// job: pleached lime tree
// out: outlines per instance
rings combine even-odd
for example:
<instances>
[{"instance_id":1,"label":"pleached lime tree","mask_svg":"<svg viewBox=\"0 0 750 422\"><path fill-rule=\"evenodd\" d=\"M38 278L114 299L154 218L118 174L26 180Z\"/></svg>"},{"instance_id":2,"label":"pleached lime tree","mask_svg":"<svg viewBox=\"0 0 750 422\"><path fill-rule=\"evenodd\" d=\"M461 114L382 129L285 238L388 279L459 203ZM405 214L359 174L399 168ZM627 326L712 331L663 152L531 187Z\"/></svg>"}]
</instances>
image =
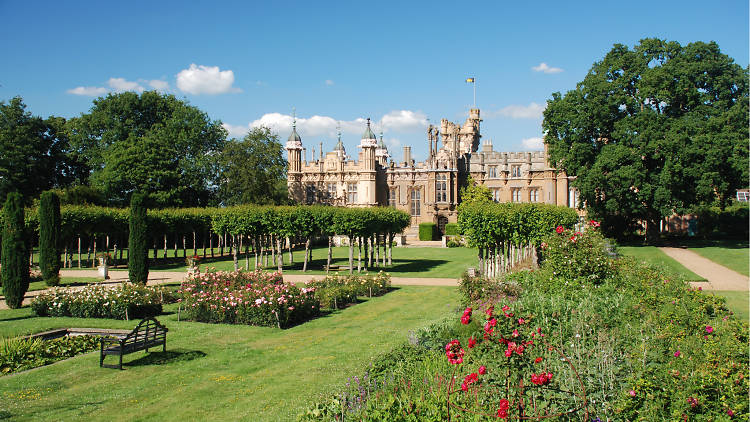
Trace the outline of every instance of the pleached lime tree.
<instances>
[{"instance_id":1,"label":"pleached lime tree","mask_svg":"<svg viewBox=\"0 0 750 422\"><path fill-rule=\"evenodd\" d=\"M8 193L3 212L2 252L0 277L7 306L12 309L21 307L24 295L28 289L29 285L28 249L25 242L23 201L21 195L16 192Z\"/></svg>"},{"instance_id":2,"label":"pleached lime tree","mask_svg":"<svg viewBox=\"0 0 750 422\"><path fill-rule=\"evenodd\" d=\"M59 251L61 223L60 206L59 198L53 191L47 191L42 193L40 199L38 215L39 223L39 265L43 278L48 286L56 286L59 284L60 256L60 249Z\"/></svg>"},{"instance_id":3,"label":"pleached lime tree","mask_svg":"<svg viewBox=\"0 0 750 422\"><path fill-rule=\"evenodd\" d=\"M148 277L148 233L147 210L145 204L145 195L140 193L134 193L131 198L129 226L128 257L129 278L131 282L146 284Z\"/></svg>"}]
</instances>

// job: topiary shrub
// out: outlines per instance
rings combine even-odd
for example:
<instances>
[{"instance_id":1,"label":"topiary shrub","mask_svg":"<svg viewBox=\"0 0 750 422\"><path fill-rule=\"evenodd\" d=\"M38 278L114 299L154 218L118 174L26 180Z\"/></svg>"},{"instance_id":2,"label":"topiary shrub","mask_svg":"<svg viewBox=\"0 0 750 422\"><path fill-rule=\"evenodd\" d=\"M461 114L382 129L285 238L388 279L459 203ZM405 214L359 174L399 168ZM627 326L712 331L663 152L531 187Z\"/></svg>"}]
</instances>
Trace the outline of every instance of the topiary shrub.
<instances>
[{"instance_id":1,"label":"topiary shrub","mask_svg":"<svg viewBox=\"0 0 750 422\"><path fill-rule=\"evenodd\" d=\"M38 213L39 225L39 266L45 283L49 286L55 286L59 285L60 256L59 245L61 222L59 197L53 191L47 191L42 193L40 200Z\"/></svg>"},{"instance_id":2,"label":"topiary shrub","mask_svg":"<svg viewBox=\"0 0 750 422\"><path fill-rule=\"evenodd\" d=\"M459 235L459 230L458 223L447 223L445 227L445 235L448 236L454 236Z\"/></svg>"},{"instance_id":3,"label":"topiary shrub","mask_svg":"<svg viewBox=\"0 0 750 422\"><path fill-rule=\"evenodd\" d=\"M147 211L145 205L145 194L134 193L131 199L130 216L129 221L128 260L129 278L131 282L146 284L148 277L148 242Z\"/></svg>"},{"instance_id":4,"label":"topiary shrub","mask_svg":"<svg viewBox=\"0 0 750 422\"><path fill-rule=\"evenodd\" d=\"M29 286L28 250L26 246L24 232L24 209L21 195L16 192L8 194L3 210L2 251L2 257L0 261L1 271L1 276L6 303L9 308L20 308L24 296Z\"/></svg>"},{"instance_id":5,"label":"topiary shrub","mask_svg":"<svg viewBox=\"0 0 750 422\"><path fill-rule=\"evenodd\" d=\"M437 224L428 222L426 223L419 223L419 240L424 241L428 241L435 240L437 233Z\"/></svg>"}]
</instances>

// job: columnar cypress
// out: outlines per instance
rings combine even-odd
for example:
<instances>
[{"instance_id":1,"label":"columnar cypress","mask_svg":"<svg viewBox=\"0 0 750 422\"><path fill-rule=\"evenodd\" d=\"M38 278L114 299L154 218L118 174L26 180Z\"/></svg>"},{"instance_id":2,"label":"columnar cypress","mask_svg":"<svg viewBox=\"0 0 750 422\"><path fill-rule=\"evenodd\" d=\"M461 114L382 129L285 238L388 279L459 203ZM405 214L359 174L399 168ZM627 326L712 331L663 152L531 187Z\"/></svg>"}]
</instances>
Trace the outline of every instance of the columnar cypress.
<instances>
[{"instance_id":1,"label":"columnar cypress","mask_svg":"<svg viewBox=\"0 0 750 422\"><path fill-rule=\"evenodd\" d=\"M3 210L2 255L0 263L1 268L1 276L6 303L9 308L20 308L24 296L29 286L28 250L26 246L24 232L24 212L21 194L14 192L8 194Z\"/></svg>"},{"instance_id":2,"label":"columnar cypress","mask_svg":"<svg viewBox=\"0 0 750 422\"><path fill-rule=\"evenodd\" d=\"M140 193L134 193L131 198L129 225L128 260L129 276L130 281L146 284L148 277L148 260L147 211L145 205L145 195Z\"/></svg>"},{"instance_id":3,"label":"columnar cypress","mask_svg":"<svg viewBox=\"0 0 750 422\"><path fill-rule=\"evenodd\" d=\"M47 191L42 193L39 206L39 265L43 278L48 286L56 286L59 284L60 256L59 244L61 223L60 210L60 202L58 197L53 191Z\"/></svg>"}]
</instances>

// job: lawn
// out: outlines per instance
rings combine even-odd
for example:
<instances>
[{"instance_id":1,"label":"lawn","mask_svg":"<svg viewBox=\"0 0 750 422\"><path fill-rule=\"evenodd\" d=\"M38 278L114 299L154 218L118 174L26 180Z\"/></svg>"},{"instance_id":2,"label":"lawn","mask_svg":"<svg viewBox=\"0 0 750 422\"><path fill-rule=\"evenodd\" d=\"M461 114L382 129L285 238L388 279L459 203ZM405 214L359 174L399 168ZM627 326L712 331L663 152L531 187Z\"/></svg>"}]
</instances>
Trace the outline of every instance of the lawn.
<instances>
[{"instance_id":1,"label":"lawn","mask_svg":"<svg viewBox=\"0 0 750 422\"><path fill-rule=\"evenodd\" d=\"M450 278L460 278L463 272L469 267L477 265L477 250L472 248L393 247L393 265L384 269L395 277ZM327 261L327 247L315 247L312 252L312 260L308 264L308 272L301 272L304 256L304 249L293 250L294 264L289 264L289 254L285 250L284 257L284 274L291 274L325 274L324 268ZM208 257L200 262L203 268L213 267L219 270L233 271L233 261L231 255L225 254L224 256ZM150 271L186 271L185 261L178 257L167 262L158 262L150 267ZM332 265L348 266L348 247L334 247ZM238 264L240 269L245 269L246 261L244 253L239 255ZM254 268L254 256L251 252L248 257L250 270ZM356 269L357 250L354 254L355 273ZM275 269L270 260L267 269ZM381 267L372 267L369 271L378 271ZM203 250L197 250L200 255Z\"/></svg>"},{"instance_id":2,"label":"lawn","mask_svg":"<svg viewBox=\"0 0 750 422\"><path fill-rule=\"evenodd\" d=\"M664 269L668 273L682 277L686 280L691 281L704 281L706 280L686 268L683 265L676 261L654 246L619 246L617 249L620 254L624 256L631 257L641 262Z\"/></svg>"},{"instance_id":3,"label":"lawn","mask_svg":"<svg viewBox=\"0 0 750 422\"><path fill-rule=\"evenodd\" d=\"M78 286L102 281L102 279L97 277L64 277L60 276L60 287L65 287ZM50 287L42 280L38 280L29 283L29 287L28 291L44 290Z\"/></svg>"},{"instance_id":4,"label":"lawn","mask_svg":"<svg viewBox=\"0 0 750 422\"><path fill-rule=\"evenodd\" d=\"M409 331L427 325L458 307L457 289L450 287L407 286L287 330L259 327L219 325L177 321L175 304L165 308L173 313L158 318L169 328L167 354L141 352L125 357L125 371L98 368L98 352L80 356L44 367L0 378L0 418L37 421L58 420L150 420L173 421L198 420L293 420L312 398L341 388L347 377L361 373L361 368L377 355L404 341ZM0 336L12 336L62 327L89 327L132 328L137 322L129 321L34 317L28 307L18 310L0 311Z\"/></svg>"},{"instance_id":5,"label":"lawn","mask_svg":"<svg viewBox=\"0 0 750 422\"><path fill-rule=\"evenodd\" d=\"M746 276L750 276L750 251L747 240L707 240L705 241L691 241L687 243L688 249L706 258Z\"/></svg>"},{"instance_id":6,"label":"lawn","mask_svg":"<svg viewBox=\"0 0 750 422\"><path fill-rule=\"evenodd\" d=\"M750 292L746 291L712 291L715 295L724 297L730 310L732 310L738 318L750 322Z\"/></svg>"}]
</instances>

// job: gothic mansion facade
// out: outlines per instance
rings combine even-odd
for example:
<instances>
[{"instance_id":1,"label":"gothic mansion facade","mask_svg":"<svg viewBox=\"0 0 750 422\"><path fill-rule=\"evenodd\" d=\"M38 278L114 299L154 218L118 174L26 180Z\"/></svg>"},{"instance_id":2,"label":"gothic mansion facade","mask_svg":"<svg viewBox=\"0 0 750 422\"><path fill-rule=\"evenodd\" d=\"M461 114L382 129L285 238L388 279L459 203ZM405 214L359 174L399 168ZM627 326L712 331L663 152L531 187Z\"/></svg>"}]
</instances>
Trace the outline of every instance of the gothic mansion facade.
<instances>
[{"instance_id":1,"label":"gothic mansion facade","mask_svg":"<svg viewBox=\"0 0 750 422\"><path fill-rule=\"evenodd\" d=\"M473 108L463 126L441 119L440 128L430 125L428 129L429 156L424 162L416 162L411 156L411 147L404 147L402 162L393 161L381 137L379 142L371 129L369 119L359 146L359 158L356 162L347 155L340 138L333 151L323 154L321 142L320 156L308 162L300 137L294 127L286 145L288 156L288 186L290 198L299 203L362 207L375 206L392 206L410 213L413 227L423 222L435 222L443 234L446 222L456 222L459 198L459 187L464 185L469 176L490 189L496 202L537 202L575 207L578 201L577 193L569 184L569 178L565 173L548 166L545 151L521 152L498 152L493 150L491 141L480 142L480 110Z\"/></svg>"}]
</instances>

